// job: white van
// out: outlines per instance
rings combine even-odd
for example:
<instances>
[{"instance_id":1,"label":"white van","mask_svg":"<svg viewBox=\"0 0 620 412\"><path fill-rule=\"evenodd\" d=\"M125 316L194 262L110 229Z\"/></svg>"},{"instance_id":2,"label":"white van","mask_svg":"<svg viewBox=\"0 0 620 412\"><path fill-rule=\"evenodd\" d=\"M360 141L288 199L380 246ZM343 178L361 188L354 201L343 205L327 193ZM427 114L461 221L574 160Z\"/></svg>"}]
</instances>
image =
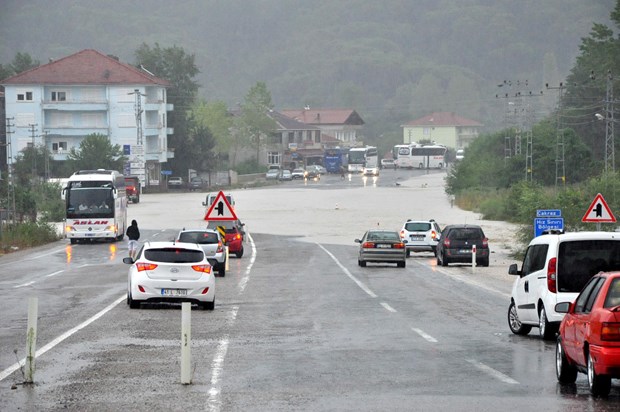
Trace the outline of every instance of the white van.
<instances>
[{"instance_id":1,"label":"white van","mask_svg":"<svg viewBox=\"0 0 620 412\"><path fill-rule=\"evenodd\" d=\"M217 193L208 193L204 202L202 202L202 205L206 207L207 212L217 197L218 193L220 192ZM233 210L235 209L235 202L234 198L231 193L227 193L226 192L225 197L228 202Z\"/></svg>"},{"instance_id":2,"label":"white van","mask_svg":"<svg viewBox=\"0 0 620 412\"><path fill-rule=\"evenodd\" d=\"M532 327L538 327L540 336L546 340L554 339L564 314L555 311L555 304L563 302L573 302L579 293L592 276L602 271L620 270L620 233L612 232L578 232L566 233L560 232L552 234L544 234L533 239L530 243L525 254L521 270L514 264L509 267L509 274L518 276L513 285L508 312L508 321L511 331L516 334L525 335L529 333Z\"/></svg>"}]
</instances>

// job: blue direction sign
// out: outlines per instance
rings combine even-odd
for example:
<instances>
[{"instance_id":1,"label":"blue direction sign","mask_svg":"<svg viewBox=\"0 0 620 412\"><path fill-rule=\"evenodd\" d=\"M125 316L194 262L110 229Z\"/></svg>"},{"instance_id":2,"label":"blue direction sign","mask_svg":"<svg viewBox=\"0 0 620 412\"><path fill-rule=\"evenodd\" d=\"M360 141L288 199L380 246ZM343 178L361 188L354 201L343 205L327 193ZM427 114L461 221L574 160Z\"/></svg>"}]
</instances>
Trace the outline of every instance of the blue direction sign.
<instances>
[{"instance_id":1,"label":"blue direction sign","mask_svg":"<svg viewBox=\"0 0 620 412\"><path fill-rule=\"evenodd\" d=\"M553 210L537 210L536 213L536 217L538 218L557 217L561 217L561 210L555 209L551 209Z\"/></svg>"},{"instance_id":2,"label":"blue direction sign","mask_svg":"<svg viewBox=\"0 0 620 412\"><path fill-rule=\"evenodd\" d=\"M172 175L172 171L168 170L161 170L161 175L169 176Z\"/></svg>"},{"instance_id":3,"label":"blue direction sign","mask_svg":"<svg viewBox=\"0 0 620 412\"><path fill-rule=\"evenodd\" d=\"M546 230L564 230L564 219L560 217L558 218L552 217L554 218L536 218L534 221L534 232L535 237L539 236Z\"/></svg>"}]
</instances>

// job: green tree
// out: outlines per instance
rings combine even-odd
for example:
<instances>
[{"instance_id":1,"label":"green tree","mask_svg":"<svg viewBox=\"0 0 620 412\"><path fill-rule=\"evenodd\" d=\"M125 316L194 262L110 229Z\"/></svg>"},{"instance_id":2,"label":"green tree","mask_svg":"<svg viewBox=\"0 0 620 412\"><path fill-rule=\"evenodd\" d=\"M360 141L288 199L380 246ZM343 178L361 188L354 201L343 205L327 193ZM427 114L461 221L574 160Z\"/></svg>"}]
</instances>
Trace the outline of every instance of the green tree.
<instances>
[{"instance_id":1,"label":"green tree","mask_svg":"<svg viewBox=\"0 0 620 412\"><path fill-rule=\"evenodd\" d=\"M241 128L248 132L256 150L256 161L259 162L259 158L260 148L264 145L266 136L271 136L277 127L276 123L268 114L273 108L271 94L267 88L266 83L262 82L257 82L248 92L241 107L241 121L244 127Z\"/></svg>"},{"instance_id":2,"label":"green tree","mask_svg":"<svg viewBox=\"0 0 620 412\"><path fill-rule=\"evenodd\" d=\"M81 141L79 148L72 147L68 154L68 163L73 171L81 170L100 169L105 169L122 171L127 158L122 155L122 148L118 145L112 145L108 137L100 134L91 134Z\"/></svg>"},{"instance_id":3,"label":"green tree","mask_svg":"<svg viewBox=\"0 0 620 412\"><path fill-rule=\"evenodd\" d=\"M174 129L174 134L169 137L169 148L174 149L175 157L170 161L171 167L176 174L180 174L186 170L188 162L195 149L189 142L189 134L191 126L188 122L187 112L191 109L196 97L199 85L193 78L200 72L195 63L195 55L186 53L183 48L177 46L162 48L157 42L153 48L144 43L135 52L138 67L142 66L158 77L168 80L172 85L167 92L167 102L174 105L174 110L168 113L168 125Z\"/></svg>"},{"instance_id":4,"label":"green tree","mask_svg":"<svg viewBox=\"0 0 620 412\"><path fill-rule=\"evenodd\" d=\"M39 66L40 62L32 58L28 53L17 52L12 62L6 65L0 64L0 80L2 80L22 72Z\"/></svg>"},{"instance_id":5,"label":"green tree","mask_svg":"<svg viewBox=\"0 0 620 412\"><path fill-rule=\"evenodd\" d=\"M226 156L231 149L233 144L231 130L233 123L233 118L230 114L226 105L223 101L207 102L204 100L199 100L192 108L191 116L196 124L208 128L215 141L215 145L214 150L217 158L222 158Z\"/></svg>"}]
</instances>

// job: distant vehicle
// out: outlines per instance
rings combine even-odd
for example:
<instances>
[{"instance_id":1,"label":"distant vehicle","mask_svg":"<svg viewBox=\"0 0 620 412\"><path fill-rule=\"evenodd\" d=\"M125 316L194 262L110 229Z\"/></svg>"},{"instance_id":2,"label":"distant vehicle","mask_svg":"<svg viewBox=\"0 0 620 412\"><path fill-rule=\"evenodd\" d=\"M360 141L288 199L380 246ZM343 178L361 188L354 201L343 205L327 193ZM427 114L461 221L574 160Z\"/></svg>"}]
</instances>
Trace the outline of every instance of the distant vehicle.
<instances>
[{"instance_id":1,"label":"distant vehicle","mask_svg":"<svg viewBox=\"0 0 620 412\"><path fill-rule=\"evenodd\" d=\"M61 197L65 202L66 213L64 231L65 237L69 238L71 244L86 240L90 241L94 239L123 240L127 226L127 196L124 176L117 171L100 169L96 170L82 170L75 173L69 178L61 193Z\"/></svg>"},{"instance_id":2,"label":"distant vehicle","mask_svg":"<svg viewBox=\"0 0 620 412\"><path fill-rule=\"evenodd\" d=\"M124 258L123 262L131 265L128 272L127 297L127 303L131 309L140 308L141 303L154 302L192 302L206 310L213 310L215 306L215 284L212 268L208 261L202 248L196 244L169 242L146 242L136 257L136 261L129 257Z\"/></svg>"},{"instance_id":3,"label":"distant vehicle","mask_svg":"<svg viewBox=\"0 0 620 412\"><path fill-rule=\"evenodd\" d=\"M445 157L447 150L446 146L436 145L420 145L416 143L414 143L407 145L398 145L394 146L393 153L396 155L396 168L417 168L422 169L441 168L445 167Z\"/></svg>"},{"instance_id":4,"label":"distant vehicle","mask_svg":"<svg viewBox=\"0 0 620 412\"><path fill-rule=\"evenodd\" d=\"M336 148L331 148L325 149L323 157L323 163L327 173L340 173L340 168L344 166L343 158L345 154L344 150L338 147Z\"/></svg>"},{"instance_id":5,"label":"distant vehicle","mask_svg":"<svg viewBox=\"0 0 620 412\"><path fill-rule=\"evenodd\" d=\"M365 167L376 167L378 164L378 155L377 148L373 146L368 146L361 148L350 148L348 155L348 172L363 172Z\"/></svg>"},{"instance_id":6,"label":"distant vehicle","mask_svg":"<svg viewBox=\"0 0 620 412\"><path fill-rule=\"evenodd\" d=\"M283 169L279 177L279 180L284 181L288 181L292 180L292 175L291 171L287 169Z\"/></svg>"},{"instance_id":7,"label":"distant vehicle","mask_svg":"<svg viewBox=\"0 0 620 412\"><path fill-rule=\"evenodd\" d=\"M533 327L538 327L539 336L546 340L553 340L564 315L555 311L556 304L562 302L572 302L592 276L602 271L620 270L620 235L616 232L578 232L564 233L560 231L539 236L531 240L526 250L521 269L515 264L510 265L508 273L515 276L508 311L508 323L512 332L519 335L527 335Z\"/></svg>"},{"instance_id":8,"label":"distant vehicle","mask_svg":"<svg viewBox=\"0 0 620 412\"><path fill-rule=\"evenodd\" d=\"M321 169L319 166L315 165L310 165L306 167L306 178L311 179L316 179L320 180L321 174Z\"/></svg>"},{"instance_id":9,"label":"distant vehicle","mask_svg":"<svg viewBox=\"0 0 620 412\"><path fill-rule=\"evenodd\" d=\"M395 168L395 164L393 159L381 159L381 168L386 169L393 169Z\"/></svg>"},{"instance_id":10,"label":"distant vehicle","mask_svg":"<svg viewBox=\"0 0 620 412\"><path fill-rule=\"evenodd\" d=\"M408 258L410 256L410 252L418 252L429 251L436 255L436 250L441 234L440 226L433 219L427 220L413 220L409 219L404 224L400 232L400 238L408 240L406 248Z\"/></svg>"},{"instance_id":11,"label":"distant vehicle","mask_svg":"<svg viewBox=\"0 0 620 412\"><path fill-rule=\"evenodd\" d=\"M272 168L273 169L268 169L268 170L265 175L266 180L276 180L279 178L280 174L280 169Z\"/></svg>"},{"instance_id":12,"label":"distant vehicle","mask_svg":"<svg viewBox=\"0 0 620 412\"><path fill-rule=\"evenodd\" d=\"M451 263L472 263L473 246L476 245L476 265L485 266L489 266L489 251L488 240L480 226L474 225L463 224L461 225L449 225L444 228L436 248L436 257L438 265L447 266Z\"/></svg>"},{"instance_id":13,"label":"distant vehicle","mask_svg":"<svg viewBox=\"0 0 620 412\"><path fill-rule=\"evenodd\" d=\"M298 179L304 179L306 176L306 171L302 168L296 168L295 170L294 168L291 174L293 180Z\"/></svg>"},{"instance_id":14,"label":"distant vehicle","mask_svg":"<svg viewBox=\"0 0 620 412\"><path fill-rule=\"evenodd\" d=\"M209 209L217 197L218 193L220 192L216 193L208 193L206 196L205 201L202 202L202 205ZM227 192L224 196L233 210L234 210L235 206L235 200L232 194L228 193Z\"/></svg>"},{"instance_id":15,"label":"distant vehicle","mask_svg":"<svg viewBox=\"0 0 620 412\"><path fill-rule=\"evenodd\" d=\"M456 152L455 156L455 160L462 160L464 157L464 149L458 149Z\"/></svg>"},{"instance_id":16,"label":"distant vehicle","mask_svg":"<svg viewBox=\"0 0 620 412\"><path fill-rule=\"evenodd\" d=\"M207 182L202 178L197 176L191 178L189 184L189 189L190 191L201 190L205 188L207 184Z\"/></svg>"},{"instance_id":17,"label":"distant vehicle","mask_svg":"<svg viewBox=\"0 0 620 412\"><path fill-rule=\"evenodd\" d=\"M184 181L182 177L170 177L168 180L168 187L171 188L179 189L183 188L184 185Z\"/></svg>"},{"instance_id":18,"label":"distant vehicle","mask_svg":"<svg viewBox=\"0 0 620 412\"><path fill-rule=\"evenodd\" d=\"M368 166L363 169L363 175L368 176L378 176L379 174L379 168L376 166Z\"/></svg>"},{"instance_id":19,"label":"distant vehicle","mask_svg":"<svg viewBox=\"0 0 620 412\"><path fill-rule=\"evenodd\" d=\"M128 201L135 203L140 203L141 183L139 177L135 176L125 176L126 193Z\"/></svg>"},{"instance_id":20,"label":"distant vehicle","mask_svg":"<svg viewBox=\"0 0 620 412\"><path fill-rule=\"evenodd\" d=\"M362 267L366 267L368 262L377 263L396 263L398 267L404 268L406 265L406 246L407 240L402 240L397 231L383 230L370 230L365 233L361 239L355 239L355 242L360 244L358 255L358 265Z\"/></svg>"},{"instance_id":21,"label":"distant vehicle","mask_svg":"<svg viewBox=\"0 0 620 412\"><path fill-rule=\"evenodd\" d=\"M559 328L559 335L556 341L556 374L558 381L562 384L575 384L578 372L586 374L590 393L596 396L607 396L611 388L611 379L620 378L620 290L620 271L609 273L600 273L590 279L574 302L562 302L555 305L555 311L564 315Z\"/></svg>"},{"instance_id":22,"label":"distant vehicle","mask_svg":"<svg viewBox=\"0 0 620 412\"><path fill-rule=\"evenodd\" d=\"M228 246L230 254L234 254L237 258L241 258L244 253L243 243L245 234L244 226L245 224L238 221L209 221L207 227L210 229L217 229L218 226L222 226L225 231L225 237L226 245Z\"/></svg>"},{"instance_id":23,"label":"distant vehicle","mask_svg":"<svg viewBox=\"0 0 620 412\"><path fill-rule=\"evenodd\" d=\"M219 231L210 229L183 229L178 233L176 238L177 242L192 243L200 245L205 253L207 259L213 268L217 271L220 276L225 276L226 261L226 257L224 241L220 235Z\"/></svg>"}]
</instances>

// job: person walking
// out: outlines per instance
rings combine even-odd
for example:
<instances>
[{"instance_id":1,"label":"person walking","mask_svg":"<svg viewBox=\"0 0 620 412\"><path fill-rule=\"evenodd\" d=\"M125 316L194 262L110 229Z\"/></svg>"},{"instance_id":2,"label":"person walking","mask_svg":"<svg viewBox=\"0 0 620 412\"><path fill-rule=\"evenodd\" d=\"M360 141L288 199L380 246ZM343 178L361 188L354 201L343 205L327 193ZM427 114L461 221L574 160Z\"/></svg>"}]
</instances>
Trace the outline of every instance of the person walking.
<instances>
[{"instance_id":1,"label":"person walking","mask_svg":"<svg viewBox=\"0 0 620 412\"><path fill-rule=\"evenodd\" d=\"M129 257L135 260L136 255L138 246L138 241L140 237L140 233L137 222L136 220L132 220L131 225L127 229L126 234L129 240L128 241Z\"/></svg>"}]
</instances>

